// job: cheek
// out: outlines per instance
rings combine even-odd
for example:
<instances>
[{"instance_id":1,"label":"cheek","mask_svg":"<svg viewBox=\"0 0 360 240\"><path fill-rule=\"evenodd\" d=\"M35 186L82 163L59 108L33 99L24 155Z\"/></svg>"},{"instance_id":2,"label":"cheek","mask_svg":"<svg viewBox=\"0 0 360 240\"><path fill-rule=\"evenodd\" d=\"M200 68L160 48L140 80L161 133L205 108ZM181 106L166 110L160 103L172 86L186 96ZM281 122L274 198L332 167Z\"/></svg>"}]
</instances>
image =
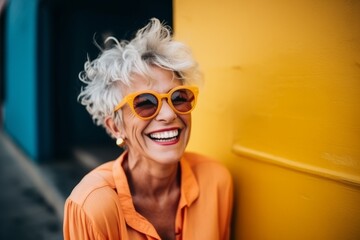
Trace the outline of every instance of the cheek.
<instances>
[{"instance_id":1,"label":"cheek","mask_svg":"<svg viewBox=\"0 0 360 240\"><path fill-rule=\"evenodd\" d=\"M186 129L184 133L185 140L185 144L187 145L190 139L191 131L191 114L187 114L189 115L183 115L181 118L181 119L186 127L185 129Z\"/></svg>"},{"instance_id":2,"label":"cheek","mask_svg":"<svg viewBox=\"0 0 360 240\"><path fill-rule=\"evenodd\" d=\"M132 119L136 117L134 113L130 108L129 106L125 105L122 110L123 114L123 117L124 121L125 119L127 120Z\"/></svg>"},{"instance_id":3,"label":"cheek","mask_svg":"<svg viewBox=\"0 0 360 240\"><path fill-rule=\"evenodd\" d=\"M191 131L191 125L192 127L191 120L191 114L187 114L189 115L180 115L180 117L179 117L183 123L185 127L185 131L184 134L186 135L187 141L189 140Z\"/></svg>"},{"instance_id":4,"label":"cheek","mask_svg":"<svg viewBox=\"0 0 360 240\"><path fill-rule=\"evenodd\" d=\"M123 120L124 132L125 136L130 144L140 143L143 136L142 134L144 130L148 124L148 122L140 119L134 115L132 111L129 108L128 110L124 110L124 122Z\"/></svg>"},{"instance_id":5,"label":"cheek","mask_svg":"<svg viewBox=\"0 0 360 240\"><path fill-rule=\"evenodd\" d=\"M189 128L191 128L191 114L186 114L188 115L181 115L181 117L180 117L184 124Z\"/></svg>"},{"instance_id":6,"label":"cheek","mask_svg":"<svg viewBox=\"0 0 360 240\"><path fill-rule=\"evenodd\" d=\"M126 136L126 138L131 138L133 135L134 131L136 131L138 123L137 124L138 119L137 118L130 109L124 109L123 112L123 127L124 133Z\"/></svg>"}]
</instances>

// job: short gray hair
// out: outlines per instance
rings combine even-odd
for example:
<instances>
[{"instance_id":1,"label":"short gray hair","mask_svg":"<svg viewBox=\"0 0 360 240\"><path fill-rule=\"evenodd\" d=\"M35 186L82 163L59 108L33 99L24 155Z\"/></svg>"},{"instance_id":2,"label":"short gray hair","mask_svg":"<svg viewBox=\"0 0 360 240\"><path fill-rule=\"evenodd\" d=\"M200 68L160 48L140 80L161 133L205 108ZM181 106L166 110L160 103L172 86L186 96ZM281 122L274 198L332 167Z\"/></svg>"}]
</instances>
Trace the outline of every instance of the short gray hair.
<instances>
[{"instance_id":1,"label":"short gray hair","mask_svg":"<svg viewBox=\"0 0 360 240\"><path fill-rule=\"evenodd\" d=\"M113 117L118 124L121 119L122 114L114 114L114 109L123 97L118 87L122 85L130 86L132 81L132 74L138 74L145 76L149 76L150 66L156 66L173 71L182 80L183 84L193 85L199 83L201 76L198 65L192 56L190 49L183 43L173 40L170 27L161 23L157 18L152 18L146 26L138 30L134 38L129 41L123 40L119 41L113 37L108 37L104 42L113 41L114 43L110 49L101 49L101 53L93 62L89 59L85 62L83 71L79 73L79 78L85 85L81 90L78 99L82 105L84 105L95 123L105 127L104 121L107 116Z\"/></svg>"}]
</instances>

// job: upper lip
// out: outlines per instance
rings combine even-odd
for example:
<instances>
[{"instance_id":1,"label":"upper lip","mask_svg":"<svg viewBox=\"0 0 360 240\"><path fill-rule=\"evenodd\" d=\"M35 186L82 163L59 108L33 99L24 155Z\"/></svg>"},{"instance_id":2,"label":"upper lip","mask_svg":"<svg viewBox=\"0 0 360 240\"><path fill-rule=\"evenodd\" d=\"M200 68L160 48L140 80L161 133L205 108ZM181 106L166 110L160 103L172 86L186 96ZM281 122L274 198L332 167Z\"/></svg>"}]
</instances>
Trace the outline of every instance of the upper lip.
<instances>
[{"instance_id":1,"label":"upper lip","mask_svg":"<svg viewBox=\"0 0 360 240\"><path fill-rule=\"evenodd\" d=\"M175 130L182 130L178 127L171 127L173 128L168 128L156 130L148 133L146 134L149 135L154 133L163 132Z\"/></svg>"},{"instance_id":2,"label":"upper lip","mask_svg":"<svg viewBox=\"0 0 360 240\"><path fill-rule=\"evenodd\" d=\"M171 131L178 130L178 134L180 134L181 129L177 127L172 127L174 128L169 128L156 130L148 133L146 135L150 137L152 135L158 133L167 132Z\"/></svg>"}]
</instances>

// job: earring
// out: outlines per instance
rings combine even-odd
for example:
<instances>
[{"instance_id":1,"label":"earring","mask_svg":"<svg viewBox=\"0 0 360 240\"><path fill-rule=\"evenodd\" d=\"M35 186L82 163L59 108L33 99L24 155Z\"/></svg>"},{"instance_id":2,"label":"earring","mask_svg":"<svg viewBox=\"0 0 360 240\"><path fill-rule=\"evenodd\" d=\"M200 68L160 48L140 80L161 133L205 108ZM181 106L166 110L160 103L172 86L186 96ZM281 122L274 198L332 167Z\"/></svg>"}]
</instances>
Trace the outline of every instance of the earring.
<instances>
[{"instance_id":1,"label":"earring","mask_svg":"<svg viewBox=\"0 0 360 240\"><path fill-rule=\"evenodd\" d=\"M116 145L119 145L117 146L122 147L124 144L124 140L121 138L117 138L116 141Z\"/></svg>"}]
</instances>

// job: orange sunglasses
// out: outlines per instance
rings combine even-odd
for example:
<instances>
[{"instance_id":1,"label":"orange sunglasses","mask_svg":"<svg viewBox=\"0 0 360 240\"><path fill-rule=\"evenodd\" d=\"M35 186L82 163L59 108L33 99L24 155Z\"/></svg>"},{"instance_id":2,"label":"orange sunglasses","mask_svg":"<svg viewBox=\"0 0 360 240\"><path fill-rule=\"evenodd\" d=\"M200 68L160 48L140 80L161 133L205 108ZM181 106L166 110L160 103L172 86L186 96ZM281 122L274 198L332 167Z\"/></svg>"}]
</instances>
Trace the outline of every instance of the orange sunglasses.
<instances>
[{"instance_id":1,"label":"orange sunglasses","mask_svg":"<svg viewBox=\"0 0 360 240\"><path fill-rule=\"evenodd\" d=\"M154 91L148 90L141 91L129 94L123 98L123 100L115 107L114 112L119 110L126 104L128 104L135 115L139 118L144 120L148 120L156 116L160 110L162 106L162 99L166 98L169 105L176 113L181 114L187 114L191 112L195 107L198 93L198 88L194 86L179 86L172 89L167 93L159 93Z\"/></svg>"}]
</instances>

